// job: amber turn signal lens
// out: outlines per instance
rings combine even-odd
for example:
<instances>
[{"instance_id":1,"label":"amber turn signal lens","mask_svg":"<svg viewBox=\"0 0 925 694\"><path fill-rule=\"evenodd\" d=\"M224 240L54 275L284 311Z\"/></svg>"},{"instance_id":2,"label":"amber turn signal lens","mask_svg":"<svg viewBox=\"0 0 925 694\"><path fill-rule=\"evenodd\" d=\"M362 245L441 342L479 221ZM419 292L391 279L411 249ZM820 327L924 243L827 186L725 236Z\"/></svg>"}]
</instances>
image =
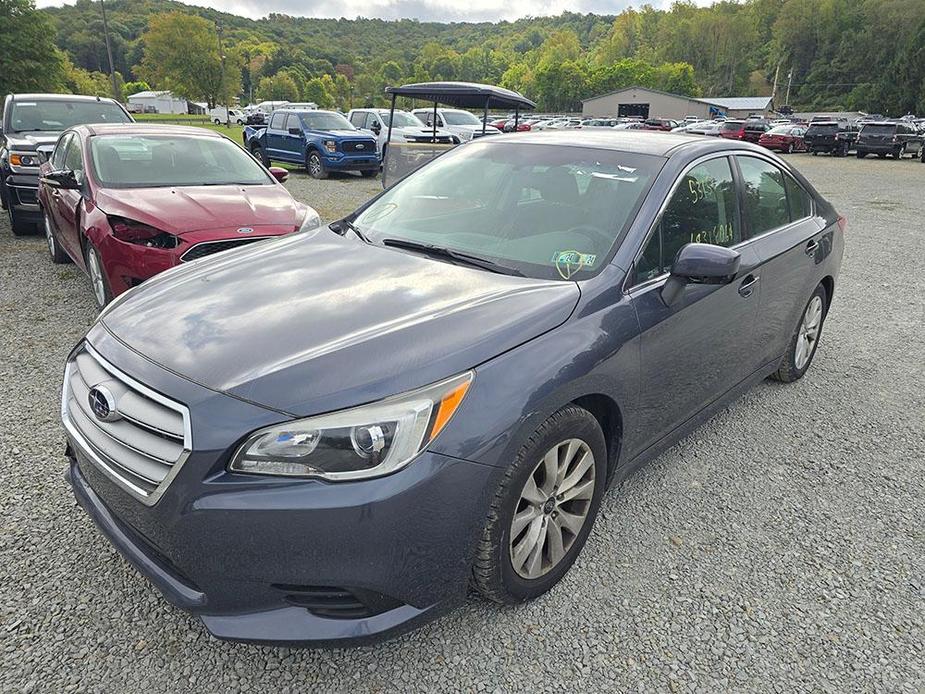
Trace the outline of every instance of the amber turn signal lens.
<instances>
[{"instance_id":1,"label":"amber turn signal lens","mask_svg":"<svg viewBox=\"0 0 925 694\"><path fill-rule=\"evenodd\" d=\"M467 380L448 393L441 399L429 438L433 440L445 426L460 405L469 387L471 381Z\"/></svg>"}]
</instances>

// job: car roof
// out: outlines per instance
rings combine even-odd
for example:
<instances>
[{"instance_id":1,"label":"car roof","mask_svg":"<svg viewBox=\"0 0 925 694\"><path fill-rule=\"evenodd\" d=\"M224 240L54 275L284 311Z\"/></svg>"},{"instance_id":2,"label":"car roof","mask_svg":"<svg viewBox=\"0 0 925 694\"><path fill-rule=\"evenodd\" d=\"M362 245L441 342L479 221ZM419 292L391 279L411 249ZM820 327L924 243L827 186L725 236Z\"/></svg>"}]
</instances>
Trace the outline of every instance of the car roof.
<instances>
[{"instance_id":1,"label":"car roof","mask_svg":"<svg viewBox=\"0 0 925 694\"><path fill-rule=\"evenodd\" d=\"M702 137L680 133L673 133L639 130L571 130L566 132L550 130L512 134L498 135L478 140L477 143L513 143L536 144L575 147L585 147L644 154L668 158L680 153L705 154L715 151L734 150L752 150L758 152L767 152L764 148L743 141Z\"/></svg>"},{"instance_id":2,"label":"car roof","mask_svg":"<svg viewBox=\"0 0 925 694\"><path fill-rule=\"evenodd\" d=\"M147 135L162 134L175 135L179 134L192 136L223 137L223 135L214 131L198 127L151 123L125 123L119 124L114 123L110 124L84 124L75 126L69 130L78 131L87 135Z\"/></svg>"},{"instance_id":3,"label":"car roof","mask_svg":"<svg viewBox=\"0 0 925 694\"><path fill-rule=\"evenodd\" d=\"M26 93L18 94L11 95L14 102L22 100L29 101L74 101L93 102L98 101L115 102L112 98L69 94L41 93Z\"/></svg>"}]
</instances>

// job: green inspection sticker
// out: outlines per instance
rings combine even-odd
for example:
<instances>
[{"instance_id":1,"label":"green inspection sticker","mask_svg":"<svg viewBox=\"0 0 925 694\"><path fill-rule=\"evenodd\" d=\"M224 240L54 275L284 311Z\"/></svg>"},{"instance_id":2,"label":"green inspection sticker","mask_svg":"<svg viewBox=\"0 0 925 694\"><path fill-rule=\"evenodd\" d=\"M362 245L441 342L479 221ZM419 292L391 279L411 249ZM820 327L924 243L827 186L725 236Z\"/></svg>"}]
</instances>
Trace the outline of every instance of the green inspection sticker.
<instances>
[{"instance_id":1,"label":"green inspection sticker","mask_svg":"<svg viewBox=\"0 0 925 694\"><path fill-rule=\"evenodd\" d=\"M596 260L596 254L585 254L575 250L569 250L555 252L551 261L555 266L560 275L565 279L569 279L573 275L584 267L592 267Z\"/></svg>"}]
</instances>

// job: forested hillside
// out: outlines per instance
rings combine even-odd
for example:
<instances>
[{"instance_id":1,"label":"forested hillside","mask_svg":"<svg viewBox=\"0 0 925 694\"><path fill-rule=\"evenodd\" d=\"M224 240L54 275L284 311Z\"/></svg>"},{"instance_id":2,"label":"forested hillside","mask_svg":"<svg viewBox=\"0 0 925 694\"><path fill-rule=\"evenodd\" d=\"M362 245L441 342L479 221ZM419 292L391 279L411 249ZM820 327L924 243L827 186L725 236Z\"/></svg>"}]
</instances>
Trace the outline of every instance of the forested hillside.
<instances>
[{"instance_id":1,"label":"forested hillside","mask_svg":"<svg viewBox=\"0 0 925 694\"><path fill-rule=\"evenodd\" d=\"M204 18L199 33L177 33L176 50L190 50L217 39L213 27L221 24L225 55L234 72L229 88L248 100L262 96L292 96L344 107L381 98L385 84L434 79L462 79L498 83L521 91L539 101L542 109L578 109L581 98L637 82L673 91L714 96L769 94L776 74L779 82L777 104L783 104L788 75L792 75L791 105L801 108L845 108L898 114L925 109L925 0L749 0L719 3L704 9L680 1L664 12L647 7L613 16L566 14L496 23L437 23L410 21L308 19L275 15L257 21L166 0L106 0L115 66L125 81L145 78L151 87L185 88L164 71L155 56L145 59L146 34L153 16L177 11ZM92 72L108 72L99 3L80 0L75 5L46 10L56 28L56 42L77 68Z\"/></svg>"}]
</instances>

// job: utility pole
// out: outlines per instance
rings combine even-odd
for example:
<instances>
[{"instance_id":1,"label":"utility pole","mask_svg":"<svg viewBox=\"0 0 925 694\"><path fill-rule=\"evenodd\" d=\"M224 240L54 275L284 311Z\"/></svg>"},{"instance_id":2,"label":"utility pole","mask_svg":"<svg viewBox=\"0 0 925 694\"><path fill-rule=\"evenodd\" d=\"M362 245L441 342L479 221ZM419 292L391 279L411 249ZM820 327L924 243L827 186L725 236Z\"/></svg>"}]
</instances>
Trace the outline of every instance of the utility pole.
<instances>
[{"instance_id":1,"label":"utility pole","mask_svg":"<svg viewBox=\"0 0 925 694\"><path fill-rule=\"evenodd\" d=\"M792 66L788 73L788 80L786 96L786 103L789 107L790 101L790 96L792 80Z\"/></svg>"},{"instance_id":2,"label":"utility pole","mask_svg":"<svg viewBox=\"0 0 925 694\"><path fill-rule=\"evenodd\" d=\"M118 88L114 70L110 39L106 14L104 0L100 0L100 4L105 41L109 65L109 69L114 98L118 101L122 103L122 96Z\"/></svg>"},{"instance_id":3,"label":"utility pole","mask_svg":"<svg viewBox=\"0 0 925 694\"><path fill-rule=\"evenodd\" d=\"M220 68L219 91L219 97L223 99L224 91L225 55L222 43L223 27L220 20L217 24L217 28L218 44L220 56ZM226 117L225 121L226 128L230 126L230 116L228 106L228 104L223 104L226 111Z\"/></svg>"},{"instance_id":4,"label":"utility pole","mask_svg":"<svg viewBox=\"0 0 925 694\"><path fill-rule=\"evenodd\" d=\"M776 96L778 84L779 70L780 70L781 62L779 61L776 68L775 73L771 96L772 100L772 105L776 104Z\"/></svg>"}]
</instances>

